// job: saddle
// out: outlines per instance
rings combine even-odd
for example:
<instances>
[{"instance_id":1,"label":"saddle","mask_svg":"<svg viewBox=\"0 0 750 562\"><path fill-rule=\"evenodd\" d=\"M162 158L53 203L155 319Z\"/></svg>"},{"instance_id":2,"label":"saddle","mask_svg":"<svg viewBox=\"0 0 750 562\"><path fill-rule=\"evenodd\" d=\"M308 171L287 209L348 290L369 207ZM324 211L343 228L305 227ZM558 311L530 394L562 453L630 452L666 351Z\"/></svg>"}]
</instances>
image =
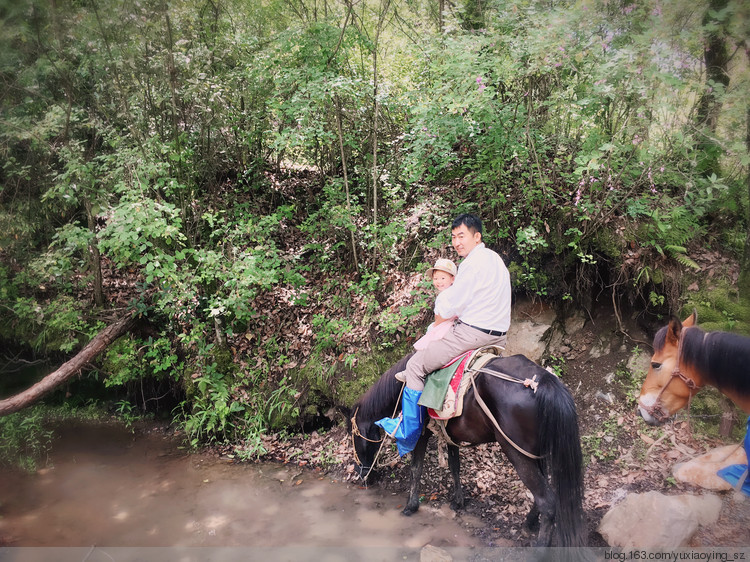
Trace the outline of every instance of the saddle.
<instances>
[{"instance_id":1,"label":"saddle","mask_svg":"<svg viewBox=\"0 0 750 562\"><path fill-rule=\"evenodd\" d=\"M495 346L487 346L476 350L467 352L452 361L447 367L452 373L448 386L443 392L444 400L439 410L433 407L428 407L429 423L429 429L435 434L441 436L448 445L460 446L451 439L447 432L446 425L449 420L462 414L464 396L470 386L474 388L474 379L478 372L490 373L501 379L524 385L529 388L535 393L539 383L535 374L531 379L522 380L503 373L484 369L485 365L491 360L502 356L502 348ZM498 422L479 395L475 394L476 401L500 434L506 439L508 443L525 456L534 459L542 458L525 450L519 446L503 431ZM437 381L429 382L437 373L447 369L445 367L439 371L428 376L422 396L428 395L427 388L429 384L440 384L441 377L436 377ZM551 368L546 369L554 374ZM439 394L440 390L434 393ZM451 366L457 364L455 368Z\"/></svg>"},{"instance_id":2,"label":"saddle","mask_svg":"<svg viewBox=\"0 0 750 562\"><path fill-rule=\"evenodd\" d=\"M425 382L425 388L420 399L419 404L427 407L428 413L432 419L444 421L462 415L463 398L477 370L481 369L490 360L502 356L502 348L495 346L487 346L476 350L469 351L459 356L444 367L428 376Z\"/></svg>"}]
</instances>

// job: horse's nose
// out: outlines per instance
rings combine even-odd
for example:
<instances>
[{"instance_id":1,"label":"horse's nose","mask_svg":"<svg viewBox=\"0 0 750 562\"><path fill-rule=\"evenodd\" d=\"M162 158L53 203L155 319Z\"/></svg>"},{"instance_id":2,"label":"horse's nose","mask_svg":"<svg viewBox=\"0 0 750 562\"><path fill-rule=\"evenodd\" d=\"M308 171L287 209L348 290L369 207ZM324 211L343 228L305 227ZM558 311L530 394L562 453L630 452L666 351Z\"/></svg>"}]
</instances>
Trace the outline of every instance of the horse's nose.
<instances>
[{"instance_id":1,"label":"horse's nose","mask_svg":"<svg viewBox=\"0 0 750 562\"><path fill-rule=\"evenodd\" d=\"M636 408L639 416L649 425L654 426L661 425L664 421L657 418L654 414L654 412L650 412L643 404L639 403Z\"/></svg>"}]
</instances>

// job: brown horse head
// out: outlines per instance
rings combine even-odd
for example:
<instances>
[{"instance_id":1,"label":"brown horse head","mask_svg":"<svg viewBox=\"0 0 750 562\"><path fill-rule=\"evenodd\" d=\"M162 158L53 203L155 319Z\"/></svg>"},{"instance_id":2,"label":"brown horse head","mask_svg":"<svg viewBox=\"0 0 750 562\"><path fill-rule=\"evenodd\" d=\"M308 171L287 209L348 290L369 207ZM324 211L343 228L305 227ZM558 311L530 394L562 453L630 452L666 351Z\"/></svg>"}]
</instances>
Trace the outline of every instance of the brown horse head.
<instances>
[{"instance_id":1,"label":"brown horse head","mask_svg":"<svg viewBox=\"0 0 750 562\"><path fill-rule=\"evenodd\" d=\"M686 364L680 360L681 340L686 329L695 326L697 314L694 312L683 322L673 317L667 326L659 330L654 339L654 351L647 376L642 386L638 403L638 411L647 423L654 425L661 424L687 405L692 397L703 385L702 377L692 365Z\"/></svg>"}]
</instances>

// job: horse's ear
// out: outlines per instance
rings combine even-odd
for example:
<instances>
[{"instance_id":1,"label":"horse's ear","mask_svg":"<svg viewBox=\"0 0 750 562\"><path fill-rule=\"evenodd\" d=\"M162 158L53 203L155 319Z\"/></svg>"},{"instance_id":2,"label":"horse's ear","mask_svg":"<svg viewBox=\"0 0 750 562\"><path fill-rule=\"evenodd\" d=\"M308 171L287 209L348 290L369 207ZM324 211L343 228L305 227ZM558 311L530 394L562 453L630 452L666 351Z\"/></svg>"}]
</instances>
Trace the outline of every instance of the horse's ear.
<instances>
[{"instance_id":1,"label":"horse's ear","mask_svg":"<svg viewBox=\"0 0 750 562\"><path fill-rule=\"evenodd\" d=\"M350 419L352 413L351 409L345 406L341 405L336 405L334 409L344 416L345 419Z\"/></svg>"},{"instance_id":2,"label":"horse's ear","mask_svg":"<svg viewBox=\"0 0 750 562\"><path fill-rule=\"evenodd\" d=\"M693 311L691 315L686 319L682 322L682 326L685 327L695 326L697 323L698 318L696 309L693 309Z\"/></svg>"},{"instance_id":3,"label":"horse's ear","mask_svg":"<svg viewBox=\"0 0 750 562\"><path fill-rule=\"evenodd\" d=\"M674 316L670 319L666 335L666 339L667 343L671 343L673 345L678 345L679 340L683 325L678 318Z\"/></svg>"}]
</instances>

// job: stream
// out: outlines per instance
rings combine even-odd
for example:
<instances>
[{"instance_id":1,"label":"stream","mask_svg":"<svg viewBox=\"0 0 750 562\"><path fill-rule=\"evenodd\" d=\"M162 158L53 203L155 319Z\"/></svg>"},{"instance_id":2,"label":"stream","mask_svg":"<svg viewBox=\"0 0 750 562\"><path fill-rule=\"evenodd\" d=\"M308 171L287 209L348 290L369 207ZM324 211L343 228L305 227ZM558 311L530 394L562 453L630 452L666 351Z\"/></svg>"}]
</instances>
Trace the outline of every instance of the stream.
<instances>
[{"instance_id":1,"label":"stream","mask_svg":"<svg viewBox=\"0 0 750 562\"><path fill-rule=\"evenodd\" d=\"M345 547L377 553L385 560L408 559L398 553L420 549L428 544L442 548L482 546L473 531L486 525L480 518L455 514L446 506L438 508L426 505L410 518L401 514L405 498L382 490L338 481L319 472L290 465L239 463L213 455L183 451L174 436L157 427L133 432L121 425L92 422L68 422L57 429L47 467L30 474L4 468L0 477L0 547L76 547L74 560L106 560L116 558L95 556L101 547L219 547L290 548ZM32 552L36 549L0 548L0 560L41 559L12 557L11 553Z\"/></svg>"}]
</instances>

